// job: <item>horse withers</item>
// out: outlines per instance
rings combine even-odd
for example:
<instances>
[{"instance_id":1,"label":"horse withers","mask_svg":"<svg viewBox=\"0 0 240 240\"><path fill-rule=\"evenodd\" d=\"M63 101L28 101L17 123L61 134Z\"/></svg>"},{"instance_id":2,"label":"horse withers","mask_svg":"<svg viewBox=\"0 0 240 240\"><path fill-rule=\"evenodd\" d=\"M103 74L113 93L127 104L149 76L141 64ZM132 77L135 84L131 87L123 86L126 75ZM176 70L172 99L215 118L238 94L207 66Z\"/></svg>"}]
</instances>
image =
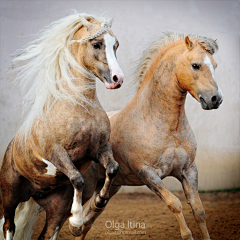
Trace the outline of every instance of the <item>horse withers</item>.
<instances>
[{"instance_id":1,"label":"horse withers","mask_svg":"<svg viewBox=\"0 0 240 240\"><path fill-rule=\"evenodd\" d=\"M198 194L198 174L195 162L196 150L196 141L187 119L184 108L186 96L188 92L198 101L204 110L217 109L223 100L221 91L216 82L214 71L217 65L212 56L218 48L216 41L206 37L195 35L187 35L174 33L164 34L161 39L155 42L145 51L138 67L136 79L139 85L136 95L123 110L109 114L111 126L111 132L110 141L115 159L120 165L119 171L110 189L110 197L117 193L122 185L138 186L145 185L164 201L170 210L176 217L179 223L182 239L192 240L192 234L185 221L180 200L165 187L162 181L166 176L173 176L180 181L187 199L191 207L202 236L204 240L210 239L205 220L205 212ZM83 195L83 204L92 196L83 213L83 234L76 239L84 239L95 220L105 208L95 210L94 204L103 183L104 169L93 162L85 175L87 184L84 188ZM95 191L91 190L95 187Z\"/></svg>"},{"instance_id":2,"label":"horse withers","mask_svg":"<svg viewBox=\"0 0 240 240\"><path fill-rule=\"evenodd\" d=\"M39 239L57 239L63 221L70 216L69 225L71 233L75 236L81 235L82 217L82 194L84 183L84 174L93 160L103 166L106 171L106 179L95 207L101 207L108 198L110 186L119 168L118 164L114 159L109 141L110 133L110 125L109 120L97 97L95 83L98 78L105 83L106 88L111 89L119 88L123 82L124 75L116 59L116 51L119 44L111 29L112 20L85 14L76 13L52 23L46 30L40 32L40 37L28 44L25 49L19 51L13 61L12 70L17 73L16 80L22 88L30 86L25 98L25 107L30 109L26 119L15 137L7 147L0 174L0 184L4 215L1 221L3 225L3 238L8 240L15 239L31 239L34 215L38 212L38 206L32 198L46 211L46 223ZM67 194L73 199L69 204L71 208L71 214L65 208L64 204L56 204L61 191L58 187L71 183L73 187ZM15 230L14 217L17 227ZM62 202L67 200L63 197Z\"/></svg>"}]
</instances>

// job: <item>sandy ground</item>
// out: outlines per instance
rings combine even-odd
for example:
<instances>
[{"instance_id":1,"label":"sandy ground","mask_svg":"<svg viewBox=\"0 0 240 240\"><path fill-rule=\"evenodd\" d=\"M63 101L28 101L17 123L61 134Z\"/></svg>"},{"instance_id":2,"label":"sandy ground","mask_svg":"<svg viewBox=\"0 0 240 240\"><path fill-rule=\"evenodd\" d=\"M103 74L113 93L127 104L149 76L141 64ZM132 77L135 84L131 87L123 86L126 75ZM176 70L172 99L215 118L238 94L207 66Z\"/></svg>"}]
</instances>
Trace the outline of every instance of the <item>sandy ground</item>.
<instances>
[{"instance_id":1,"label":"sandy ground","mask_svg":"<svg viewBox=\"0 0 240 240\"><path fill-rule=\"evenodd\" d=\"M104 239L129 239L133 240L144 239L179 240L181 239L178 222L175 217L168 209L164 203L159 198L152 194L147 194L136 193L132 194L118 194L113 197L103 213L96 221L86 238L87 240ZM219 193L201 193L200 195L205 209L208 229L212 240L218 240L223 239L228 240L232 239L236 240L240 240L240 192L221 192ZM174 192L175 195L180 198L183 206L183 213L189 227L193 234L194 239L201 239L199 230L194 218L190 207L187 203L183 193L181 192ZM61 230L59 240L69 240L74 238L70 233L68 229L68 222L66 222ZM38 222L36 231L32 238L35 240L42 230L44 222L44 214L43 212ZM114 229L119 227L119 231Z\"/></svg>"}]
</instances>

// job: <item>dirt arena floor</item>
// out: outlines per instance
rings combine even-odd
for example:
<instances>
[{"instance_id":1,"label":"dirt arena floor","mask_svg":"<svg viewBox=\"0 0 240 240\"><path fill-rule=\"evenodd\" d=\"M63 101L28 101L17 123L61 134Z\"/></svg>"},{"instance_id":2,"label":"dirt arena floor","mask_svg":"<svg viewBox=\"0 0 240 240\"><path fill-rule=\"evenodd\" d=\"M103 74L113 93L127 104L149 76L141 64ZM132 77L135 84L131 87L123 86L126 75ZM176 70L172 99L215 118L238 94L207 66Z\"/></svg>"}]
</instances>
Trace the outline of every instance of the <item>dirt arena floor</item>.
<instances>
[{"instance_id":1,"label":"dirt arena floor","mask_svg":"<svg viewBox=\"0 0 240 240\"><path fill-rule=\"evenodd\" d=\"M135 193L133 194L118 194L113 197L103 213L96 221L86 238L87 240L110 239L129 239L134 240L147 239L176 240L181 239L178 223L173 214L169 211L164 202L154 195L150 194ZM218 240L222 239L227 240L240 240L240 192L221 192L217 193L202 193L200 194L206 213L207 224L209 231L212 240ZM199 230L192 214L191 208L187 203L183 192L173 192L181 200L183 207L183 213L189 227L193 234L194 239L201 239ZM75 239L69 232L67 221L60 232L59 240L66 240ZM39 234L43 227L44 221L44 214L43 212L37 226L33 239L35 240Z\"/></svg>"}]
</instances>

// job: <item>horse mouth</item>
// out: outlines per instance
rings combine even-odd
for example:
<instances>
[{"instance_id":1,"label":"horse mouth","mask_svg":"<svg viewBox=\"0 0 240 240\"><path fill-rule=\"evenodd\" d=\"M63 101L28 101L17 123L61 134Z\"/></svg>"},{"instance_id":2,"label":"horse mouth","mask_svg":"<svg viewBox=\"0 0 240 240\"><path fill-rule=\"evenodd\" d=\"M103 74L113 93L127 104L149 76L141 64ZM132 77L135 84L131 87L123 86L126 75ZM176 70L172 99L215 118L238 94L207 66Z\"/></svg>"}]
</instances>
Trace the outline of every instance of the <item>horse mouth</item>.
<instances>
[{"instance_id":1,"label":"horse mouth","mask_svg":"<svg viewBox=\"0 0 240 240\"><path fill-rule=\"evenodd\" d=\"M120 82L116 87L115 89L117 89L121 87L121 86Z\"/></svg>"}]
</instances>

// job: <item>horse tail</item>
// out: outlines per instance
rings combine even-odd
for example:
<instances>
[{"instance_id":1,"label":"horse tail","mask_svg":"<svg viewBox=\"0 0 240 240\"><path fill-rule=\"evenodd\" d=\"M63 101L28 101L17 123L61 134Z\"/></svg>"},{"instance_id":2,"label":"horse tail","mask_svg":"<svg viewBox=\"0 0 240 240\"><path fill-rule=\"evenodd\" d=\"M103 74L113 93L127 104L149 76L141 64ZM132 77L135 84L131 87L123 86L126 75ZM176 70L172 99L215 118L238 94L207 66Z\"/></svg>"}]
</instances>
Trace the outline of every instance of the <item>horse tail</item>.
<instances>
[{"instance_id":1,"label":"horse tail","mask_svg":"<svg viewBox=\"0 0 240 240\"><path fill-rule=\"evenodd\" d=\"M41 207L31 198L26 202L23 202L19 204L16 210L15 215L15 225L16 227L14 236L14 240L30 240L35 228L36 222L41 211ZM0 220L0 230L1 228L0 235L0 240L4 240L4 237L2 229L3 229L3 225L5 221L4 217L3 216Z\"/></svg>"}]
</instances>

